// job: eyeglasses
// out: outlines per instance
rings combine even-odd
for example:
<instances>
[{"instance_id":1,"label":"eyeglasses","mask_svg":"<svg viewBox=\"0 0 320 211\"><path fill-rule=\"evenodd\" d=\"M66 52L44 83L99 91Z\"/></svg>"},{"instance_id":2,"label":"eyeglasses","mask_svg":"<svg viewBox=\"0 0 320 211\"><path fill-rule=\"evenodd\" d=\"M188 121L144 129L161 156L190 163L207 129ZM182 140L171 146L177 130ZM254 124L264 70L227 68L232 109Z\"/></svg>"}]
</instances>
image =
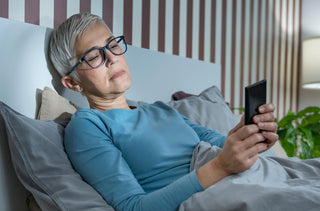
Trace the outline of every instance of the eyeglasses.
<instances>
[{"instance_id":1,"label":"eyeglasses","mask_svg":"<svg viewBox=\"0 0 320 211\"><path fill-rule=\"evenodd\" d=\"M71 74L71 73L77 66L81 64L85 65L86 63L90 67L94 69L101 67L106 61L107 57L106 53L106 49L108 50L114 55L118 56L124 54L127 50L127 45L124 37L123 35L114 38L109 41L106 46L99 48L95 48L86 53L66 74L67 75ZM85 61L85 63L82 62Z\"/></svg>"}]
</instances>

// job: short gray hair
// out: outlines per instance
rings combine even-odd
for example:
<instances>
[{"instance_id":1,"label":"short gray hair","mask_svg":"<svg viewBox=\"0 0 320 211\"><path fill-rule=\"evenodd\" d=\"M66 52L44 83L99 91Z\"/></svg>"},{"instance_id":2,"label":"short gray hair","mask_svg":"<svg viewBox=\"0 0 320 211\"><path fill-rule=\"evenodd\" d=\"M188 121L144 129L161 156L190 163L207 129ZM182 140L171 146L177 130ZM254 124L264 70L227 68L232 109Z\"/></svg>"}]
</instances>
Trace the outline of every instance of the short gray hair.
<instances>
[{"instance_id":1,"label":"short gray hair","mask_svg":"<svg viewBox=\"0 0 320 211\"><path fill-rule=\"evenodd\" d=\"M56 28L53 32L50 39L49 44L49 56L53 65L60 75L63 77L72 66L77 62L76 57L76 53L74 49L74 46L77 38L95 23L99 23L105 25L109 29L101 17L90 13L79 13L70 17ZM72 71L76 73L71 75L75 77L75 78L79 80L76 71Z\"/></svg>"}]
</instances>

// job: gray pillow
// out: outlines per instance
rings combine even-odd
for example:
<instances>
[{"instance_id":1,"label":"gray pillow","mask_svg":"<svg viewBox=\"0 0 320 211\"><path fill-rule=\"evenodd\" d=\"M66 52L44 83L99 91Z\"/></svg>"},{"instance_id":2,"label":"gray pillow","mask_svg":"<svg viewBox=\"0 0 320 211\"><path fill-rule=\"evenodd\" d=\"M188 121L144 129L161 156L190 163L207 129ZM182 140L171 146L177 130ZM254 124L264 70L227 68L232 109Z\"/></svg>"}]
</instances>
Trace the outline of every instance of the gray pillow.
<instances>
[{"instance_id":1,"label":"gray pillow","mask_svg":"<svg viewBox=\"0 0 320 211\"><path fill-rule=\"evenodd\" d=\"M33 194L41 209L46 211L57 210L75 210L80 211L95 210L99 211L104 210L115 210L108 205L100 195L92 187L82 180L79 174L75 172L64 150L63 141L64 128L65 124L52 121L44 121L31 119L18 113L0 101L0 112L5 126L13 164L16 174L23 185Z\"/></svg>"},{"instance_id":2,"label":"gray pillow","mask_svg":"<svg viewBox=\"0 0 320 211\"><path fill-rule=\"evenodd\" d=\"M212 86L205 90L198 96L192 96L176 101L169 101L168 105L176 109L180 113L188 118L195 123L209 128L215 130L219 132L223 135L227 135L230 130L240 121L232 112L229 107L225 102L222 96L220 90L216 86Z\"/></svg>"}]
</instances>

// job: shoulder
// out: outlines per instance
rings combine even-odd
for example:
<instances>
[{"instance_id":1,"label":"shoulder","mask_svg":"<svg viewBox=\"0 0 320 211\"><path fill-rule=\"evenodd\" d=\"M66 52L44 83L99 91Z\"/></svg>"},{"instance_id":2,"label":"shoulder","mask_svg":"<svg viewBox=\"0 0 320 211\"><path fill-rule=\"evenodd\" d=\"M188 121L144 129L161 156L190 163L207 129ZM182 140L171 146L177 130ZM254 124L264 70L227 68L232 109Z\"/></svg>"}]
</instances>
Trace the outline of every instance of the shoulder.
<instances>
[{"instance_id":1,"label":"shoulder","mask_svg":"<svg viewBox=\"0 0 320 211\"><path fill-rule=\"evenodd\" d=\"M94 129L94 128L98 129L99 128L105 128L101 117L102 113L96 110L84 108L80 108L77 112L73 114L71 120L67 126L66 129L66 133L75 131L79 132L83 130Z\"/></svg>"},{"instance_id":2,"label":"shoulder","mask_svg":"<svg viewBox=\"0 0 320 211\"><path fill-rule=\"evenodd\" d=\"M93 122L97 120L97 115L95 111L91 109L84 108L80 108L77 112L73 114L71 120L67 126L77 124L79 122L83 123L86 122Z\"/></svg>"},{"instance_id":3,"label":"shoulder","mask_svg":"<svg viewBox=\"0 0 320 211\"><path fill-rule=\"evenodd\" d=\"M81 108L73 115L71 120L68 124L65 129L64 138L64 144L68 152L74 149L83 148L96 144L100 144L99 140L111 140L111 137L109 129L104 123L103 118L99 117L99 111L94 110L90 109L83 109Z\"/></svg>"}]
</instances>

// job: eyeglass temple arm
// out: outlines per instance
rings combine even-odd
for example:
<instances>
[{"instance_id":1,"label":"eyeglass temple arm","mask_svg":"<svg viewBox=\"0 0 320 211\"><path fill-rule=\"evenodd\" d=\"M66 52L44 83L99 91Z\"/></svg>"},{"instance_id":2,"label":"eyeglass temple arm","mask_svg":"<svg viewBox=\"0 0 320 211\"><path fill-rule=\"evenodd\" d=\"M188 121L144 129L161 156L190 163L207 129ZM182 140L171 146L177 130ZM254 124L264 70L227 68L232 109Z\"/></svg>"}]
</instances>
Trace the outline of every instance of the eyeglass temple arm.
<instances>
[{"instance_id":1,"label":"eyeglass temple arm","mask_svg":"<svg viewBox=\"0 0 320 211\"><path fill-rule=\"evenodd\" d=\"M71 74L71 73L82 61L82 59L81 59L69 70L66 74L66 76L70 74Z\"/></svg>"}]
</instances>

